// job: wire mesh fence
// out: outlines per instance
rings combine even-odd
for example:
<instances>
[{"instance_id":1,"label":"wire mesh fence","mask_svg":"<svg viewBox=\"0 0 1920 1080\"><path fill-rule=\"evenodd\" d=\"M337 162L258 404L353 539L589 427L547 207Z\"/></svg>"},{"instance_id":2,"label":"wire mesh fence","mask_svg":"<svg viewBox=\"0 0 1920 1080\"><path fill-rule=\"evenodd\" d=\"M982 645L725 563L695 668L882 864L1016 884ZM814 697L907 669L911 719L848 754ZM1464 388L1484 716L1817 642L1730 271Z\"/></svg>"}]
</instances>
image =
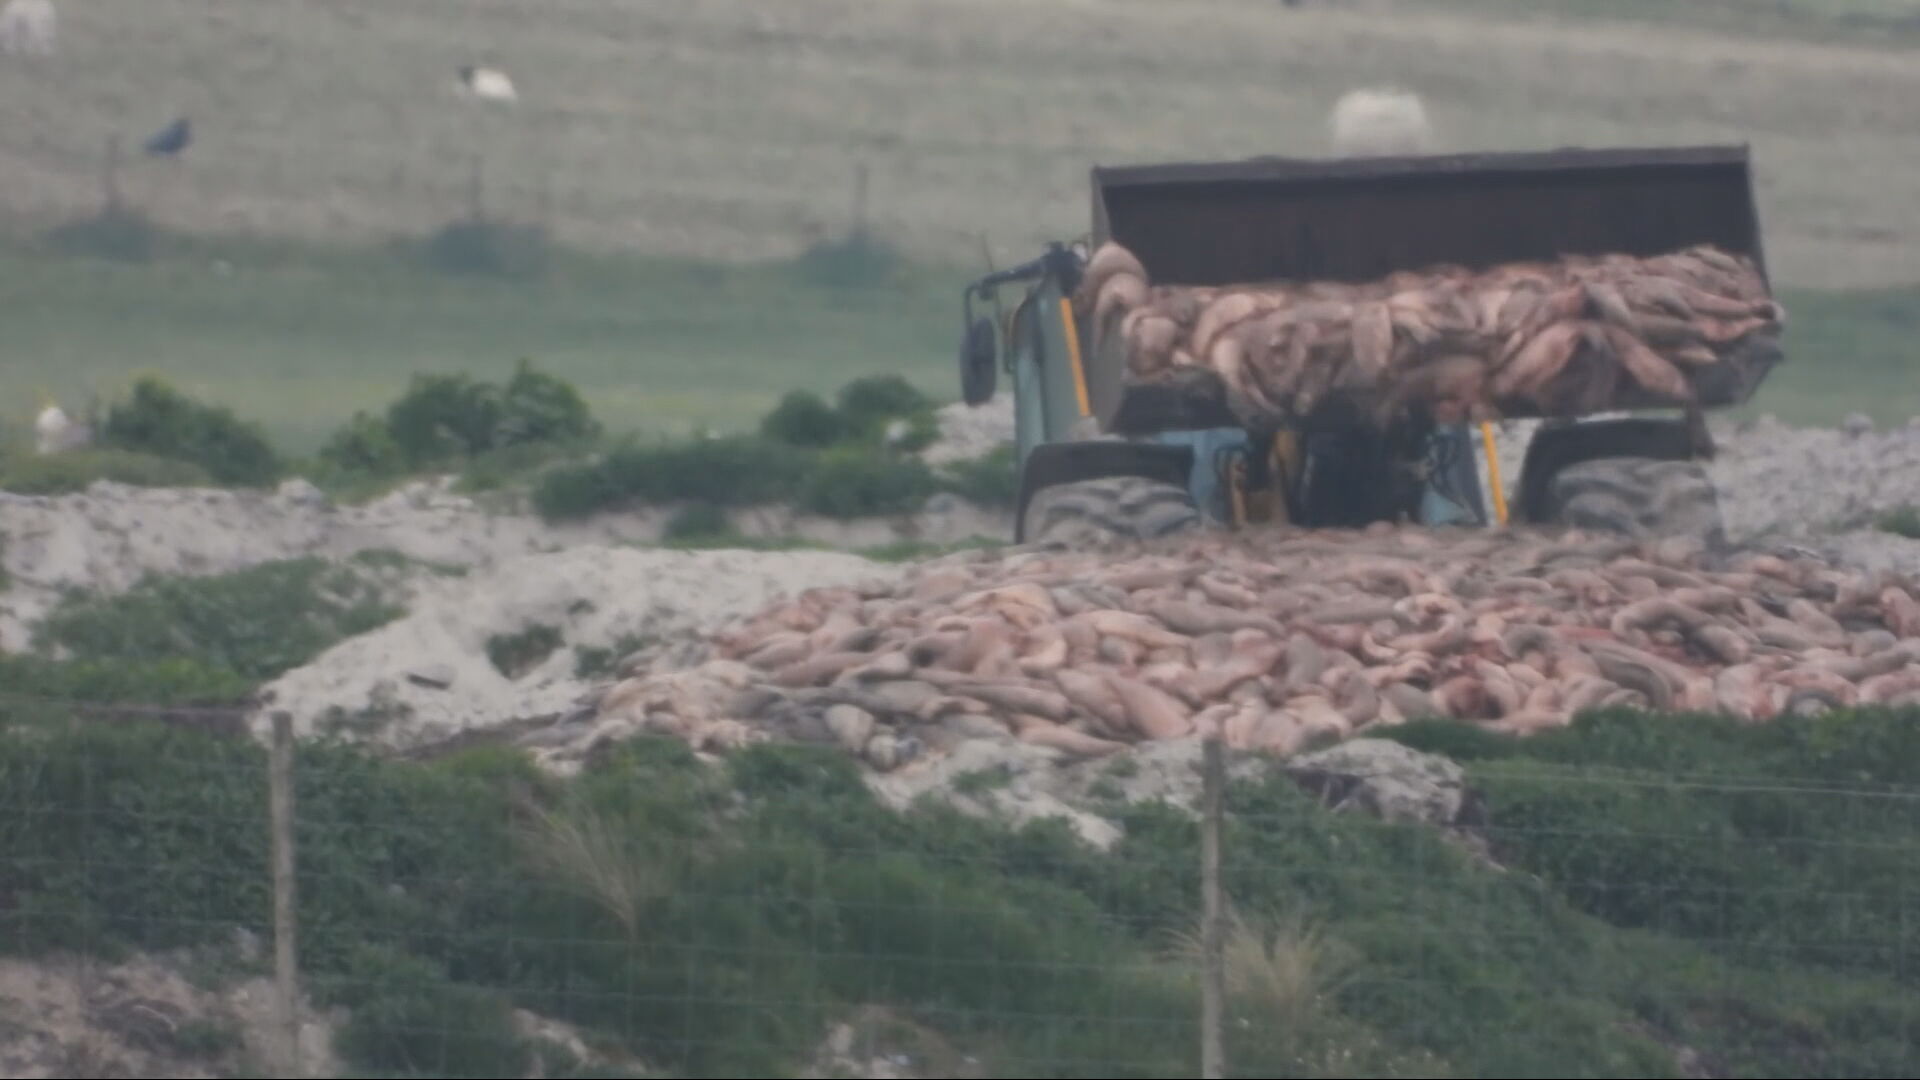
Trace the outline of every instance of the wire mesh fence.
<instances>
[{"instance_id":1,"label":"wire mesh fence","mask_svg":"<svg viewBox=\"0 0 1920 1080\"><path fill-rule=\"evenodd\" d=\"M763 744L709 758L672 739L635 738L602 747L576 775L545 774L506 739L406 760L339 740L295 741L265 713L81 704L6 696L0 748L0 990L47 1030L0 1040L17 1075L195 1075L416 1076L1910 1076L1920 1019L1920 792L1911 787L1913 714L1866 714L1761 727L1617 714L1520 742L1426 724L1282 761L1230 754L1212 771L1200 742L1174 742L1097 760L1043 763L1018 753L911 801L889 800L838 747ZM65 994L66 1011L32 1005Z\"/></svg>"}]
</instances>

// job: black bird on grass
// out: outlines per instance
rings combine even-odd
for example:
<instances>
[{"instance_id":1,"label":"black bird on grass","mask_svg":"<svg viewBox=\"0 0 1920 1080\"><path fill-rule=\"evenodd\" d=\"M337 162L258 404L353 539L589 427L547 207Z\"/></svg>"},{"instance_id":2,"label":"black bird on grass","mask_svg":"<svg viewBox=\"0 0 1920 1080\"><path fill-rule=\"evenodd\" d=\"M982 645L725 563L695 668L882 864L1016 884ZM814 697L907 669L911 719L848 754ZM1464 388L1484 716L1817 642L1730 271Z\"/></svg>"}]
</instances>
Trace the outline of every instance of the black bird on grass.
<instances>
[{"instance_id":1,"label":"black bird on grass","mask_svg":"<svg viewBox=\"0 0 1920 1080\"><path fill-rule=\"evenodd\" d=\"M147 140L144 146L146 153L155 156L175 156L188 146L191 140L191 132L189 120L183 117L176 120L169 126Z\"/></svg>"}]
</instances>

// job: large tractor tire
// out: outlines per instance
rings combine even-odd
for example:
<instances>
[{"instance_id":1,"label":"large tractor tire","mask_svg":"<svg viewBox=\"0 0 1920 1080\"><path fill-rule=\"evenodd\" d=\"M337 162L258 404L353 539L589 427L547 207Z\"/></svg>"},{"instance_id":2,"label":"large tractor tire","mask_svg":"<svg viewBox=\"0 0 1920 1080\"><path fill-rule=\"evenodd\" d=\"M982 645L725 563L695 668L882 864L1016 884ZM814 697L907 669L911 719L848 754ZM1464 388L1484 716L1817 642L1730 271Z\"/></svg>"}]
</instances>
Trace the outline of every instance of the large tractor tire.
<instances>
[{"instance_id":1,"label":"large tractor tire","mask_svg":"<svg viewBox=\"0 0 1920 1080\"><path fill-rule=\"evenodd\" d=\"M1629 457L1600 457L1568 465L1554 474L1548 486L1548 519L1582 530L1611 532L1645 540L1679 537L1697 540L1711 550L1724 550L1727 536L1717 494L1704 466L1698 461Z\"/></svg>"},{"instance_id":2,"label":"large tractor tire","mask_svg":"<svg viewBox=\"0 0 1920 1080\"><path fill-rule=\"evenodd\" d=\"M1158 539L1201 528L1201 515L1185 488L1139 476L1113 476L1051 485L1035 493L1025 511L1023 527L1024 542L1041 547L1072 550L1100 550L1124 543Z\"/></svg>"}]
</instances>

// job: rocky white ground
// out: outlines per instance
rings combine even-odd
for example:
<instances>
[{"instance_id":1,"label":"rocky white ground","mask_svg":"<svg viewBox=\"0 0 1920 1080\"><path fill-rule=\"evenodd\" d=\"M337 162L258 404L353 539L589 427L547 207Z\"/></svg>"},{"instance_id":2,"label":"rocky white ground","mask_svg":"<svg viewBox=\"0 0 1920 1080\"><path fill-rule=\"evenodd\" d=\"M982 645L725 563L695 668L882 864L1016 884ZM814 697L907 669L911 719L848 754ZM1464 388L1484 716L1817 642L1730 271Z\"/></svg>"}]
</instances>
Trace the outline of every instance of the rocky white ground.
<instances>
[{"instance_id":1,"label":"rocky white ground","mask_svg":"<svg viewBox=\"0 0 1920 1080\"><path fill-rule=\"evenodd\" d=\"M1920 507L1920 415L1905 425L1877 429L1862 416L1839 428L1791 427L1764 415L1747 423L1718 420L1711 425L1718 451L1708 470L1715 484L1730 539L1737 543L1791 545L1806 548L1845 564L1870 569L1920 570L1920 542L1874 528L1875 517L1902 506ZM1533 421L1496 426L1496 449L1502 481L1510 492L1516 483ZM1489 474L1482 454L1479 463L1483 485Z\"/></svg>"},{"instance_id":2,"label":"rocky white ground","mask_svg":"<svg viewBox=\"0 0 1920 1080\"><path fill-rule=\"evenodd\" d=\"M369 633L348 640L266 686L271 708L288 710L300 735L336 725L392 748L408 750L515 721L554 717L569 712L596 680L578 670L584 650L624 650L712 628L731 615L762 607L778 595L899 572L898 567L842 553L647 550L589 545L558 552L509 556L461 576L435 576L418 583L407 616ZM501 672L488 655L488 640L542 626L559 631L558 647L525 671Z\"/></svg>"},{"instance_id":3,"label":"rocky white ground","mask_svg":"<svg viewBox=\"0 0 1920 1080\"><path fill-rule=\"evenodd\" d=\"M213 574L275 560L312 556L340 559L365 551L391 551L423 563L480 568L523 555L656 543L673 510L664 508L605 514L581 523L549 524L533 514L490 512L475 500L447 491L450 481L415 483L362 507L335 505L310 484L295 479L273 492L140 488L102 482L82 493L58 496L21 496L0 492L0 564L13 587L0 596L0 649L18 651L29 646L31 626L55 604L64 587L117 593L147 574ZM941 543L1011 535L1004 514L988 512L948 496L937 496L918 514L902 519L845 522L796 514L783 508L753 508L732 514L736 528L750 538L789 536L837 547L857 548L911 539ZM777 565L784 556L769 553L765 561Z\"/></svg>"},{"instance_id":4,"label":"rocky white ground","mask_svg":"<svg viewBox=\"0 0 1920 1080\"><path fill-rule=\"evenodd\" d=\"M939 409L940 438L923 452L923 459L933 464L977 457L991 451L1001 444L1012 442L1015 436L1015 423L1013 397L1002 392L978 407L956 402Z\"/></svg>"}]
</instances>

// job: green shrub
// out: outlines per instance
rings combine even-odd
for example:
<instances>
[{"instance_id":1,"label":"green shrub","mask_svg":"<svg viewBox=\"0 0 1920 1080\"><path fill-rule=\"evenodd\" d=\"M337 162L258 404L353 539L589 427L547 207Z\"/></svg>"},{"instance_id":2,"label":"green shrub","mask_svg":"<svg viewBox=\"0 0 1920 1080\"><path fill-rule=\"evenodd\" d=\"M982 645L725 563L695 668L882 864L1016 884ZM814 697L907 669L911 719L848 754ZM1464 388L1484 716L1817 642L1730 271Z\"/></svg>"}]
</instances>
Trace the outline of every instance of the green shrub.
<instances>
[{"instance_id":1,"label":"green shrub","mask_svg":"<svg viewBox=\"0 0 1920 1080\"><path fill-rule=\"evenodd\" d=\"M1877 520L1876 525L1880 530L1911 539L1920 539L1920 507L1910 506L1903 506L1883 513Z\"/></svg>"},{"instance_id":2,"label":"green shrub","mask_svg":"<svg viewBox=\"0 0 1920 1080\"><path fill-rule=\"evenodd\" d=\"M978 457L951 462L944 466L941 487L979 506L1009 509L1017 503L1020 481L1014 446L1002 445Z\"/></svg>"},{"instance_id":3,"label":"green shrub","mask_svg":"<svg viewBox=\"0 0 1920 1080\"><path fill-rule=\"evenodd\" d=\"M511 679L518 678L544 661L565 643L559 628L544 624L533 624L511 634L497 634L490 637L485 647L492 666L500 673Z\"/></svg>"},{"instance_id":4,"label":"green shrub","mask_svg":"<svg viewBox=\"0 0 1920 1080\"><path fill-rule=\"evenodd\" d=\"M574 444L534 442L504 447L479 454L470 460L454 485L454 490L464 493L475 493L501 490L520 482L534 478L555 462L566 458L580 448Z\"/></svg>"},{"instance_id":5,"label":"green shrub","mask_svg":"<svg viewBox=\"0 0 1920 1080\"><path fill-rule=\"evenodd\" d=\"M158 706L207 705L243 702L254 684L229 669L188 655L138 662L94 659L53 660L41 656L0 654L0 684L12 692L65 701L107 703L132 703Z\"/></svg>"},{"instance_id":6,"label":"green shrub","mask_svg":"<svg viewBox=\"0 0 1920 1080\"><path fill-rule=\"evenodd\" d=\"M65 254L135 263L149 262L158 249L161 234L152 221L139 211L119 206L104 208L93 214L58 225L46 233L46 241L54 249Z\"/></svg>"},{"instance_id":7,"label":"green shrub","mask_svg":"<svg viewBox=\"0 0 1920 1080\"><path fill-rule=\"evenodd\" d=\"M0 459L0 490L21 494L54 495L80 491L101 480L141 487L180 487L213 486L214 480L207 470L194 463L125 450L94 448L44 456L20 455Z\"/></svg>"},{"instance_id":8,"label":"green shrub","mask_svg":"<svg viewBox=\"0 0 1920 1080\"><path fill-rule=\"evenodd\" d=\"M896 246L863 231L857 231L842 237L820 241L810 245L796 261L796 268L806 279L830 288L851 289L876 287L891 281L905 264L905 258Z\"/></svg>"},{"instance_id":9,"label":"green shrub","mask_svg":"<svg viewBox=\"0 0 1920 1080\"><path fill-rule=\"evenodd\" d=\"M598 437L602 432L583 396L572 384L555 376L534 370L529 359L521 357L505 387L500 428L490 449L530 444L559 444L574 443Z\"/></svg>"},{"instance_id":10,"label":"green shrub","mask_svg":"<svg viewBox=\"0 0 1920 1080\"><path fill-rule=\"evenodd\" d=\"M407 456L393 436L388 423L363 411L356 411L348 423L335 431L318 453L319 459L331 468L348 475L372 477L384 477L396 475L404 471L407 465Z\"/></svg>"},{"instance_id":11,"label":"green shrub","mask_svg":"<svg viewBox=\"0 0 1920 1080\"><path fill-rule=\"evenodd\" d=\"M536 512L549 521L583 518L618 505L626 496L618 487L603 462L565 466L546 471L534 485L531 500Z\"/></svg>"},{"instance_id":12,"label":"green shrub","mask_svg":"<svg viewBox=\"0 0 1920 1080\"><path fill-rule=\"evenodd\" d=\"M535 370L529 359L521 358L504 387L459 374L419 373L380 419L360 411L330 439L319 455L337 482L395 477L413 470L465 463L461 486L466 491L494 490L575 448L589 444L603 433L580 392L566 380Z\"/></svg>"},{"instance_id":13,"label":"green shrub","mask_svg":"<svg viewBox=\"0 0 1920 1080\"><path fill-rule=\"evenodd\" d=\"M848 448L824 453L799 488L798 505L804 511L839 518L909 513L918 509L937 487L931 470L917 458L895 459L858 449Z\"/></svg>"},{"instance_id":14,"label":"green shrub","mask_svg":"<svg viewBox=\"0 0 1920 1080\"><path fill-rule=\"evenodd\" d=\"M828 447L842 440L849 432L843 417L816 394L801 389L786 394L779 404L762 419L761 432L767 439L795 446L816 449Z\"/></svg>"},{"instance_id":15,"label":"green shrub","mask_svg":"<svg viewBox=\"0 0 1920 1080\"><path fill-rule=\"evenodd\" d=\"M891 419L908 418L931 412L933 404L925 395L897 373L857 378L844 385L838 394L838 407L844 422L851 431L871 437L876 435Z\"/></svg>"},{"instance_id":16,"label":"green shrub","mask_svg":"<svg viewBox=\"0 0 1920 1080\"><path fill-rule=\"evenodd\" d=\"M523 1075L532 1049L515 1033L506 1001L494 993L453 982L436 965L387 947L369 945L355 951L347 974L337 981L334 997L350 1007L350 1019L339 1035L339 1052L362 1067L392 1071L395 1076L445 1078L487 1078Z\"/></svg>"},{"instance_id":17,"label":"green shrub","mask_svg":"<svg viewBox=\"0 0 1920 1080\"><path fill-rule=\"evenodd\" d=\"M1852 972L1883 975L1920 985L1920 944L1904 935L1914 837L1920 834L1920 809L1910 795L1920 784L1920 709L1862 711L1749 725L1721 717L1660 718L1628 710L1583 716L1572 727L1527 741L1523 749L1479 763L1472 776L1486 793L1502 857L1557 885L1575 906L1617 925L1697 939L1735 959L1763 963L1784 957ZM1845 903L1835 903L1834 888L1844 888Z\"/></svg>"},{"instance_id":18,"label":"green shrub","mask_svg":"<svg viewBox=\"0 0 1920 1080\"><path fill-rule=\"evenodd\" d=\"M683 541L727 537L733 533L733 526L726 513L721 507L705 502L695 502L679 510L667 523L663 531L663 538L670 541Z\"/></svg>"},{"instance_id":19,"label":"green shrub","mask_svg":"<svg viewBox=\"0 0 1920 1080\"><path fill-rule=\"evenodd\" d=\"M198 403L151 375L136 381L131 400L111 407L99 436L104 445L195 464L221 484L262 485L279 478L283 465L258 424L238 419L228 408Z\"/></svg>"},{"instance_id":20,"label":"green shrub","mask_svg":"<svg viewBox=\"0 0 1920 1080\"><path fill-rule=\"evenodd\" d=\"M69 649L75 658L102 663L153 665L191 659L209 670L252 682L268 680L306 663L336 642L381 626L402 613L384 599L378 586L354 570L311 558L264 563L227 574L198 577L149 577L119 596L70 597L46 617L35 635L38 647Z\"/></svg>"},{"instance_id":21,"label":"green shrub","mask_svg":"<svg viewBox=\"0 0 1920 1080\"><path fill-rule=\"evenodd\" d=\"M428 265L447 274L521 280L536 278L546 273L552 258L552 238L543 226L466 219L450 223L435 231L425 243L424 254Z\"/></svg>"},{"instance_id":22,"label":"green shrub","mask_svg":"<svg viewBox=\"0 0 1920 1080\"><path fill-rule=\"evenodd\" d=\"M534 491L535 509L550 519L580 517L627 502L653 504L699 500L718 506L756 505L776 501L789 495L805 474L808 460L788 447L754 437L732 436L655 444L628 443L611 450L596 464L558 468L544 475Z\"/></svg>"},{"instance_id":23,"label":"green shrub","mask_svg":"<svg viewBox=\"0 0 1920 1080\"><path fill-rule=\"evenodd\" d=\"M475 380L464 374L416 373L406 392L387 409L387 429L409 466L418 467L439 464L455 458L469 457L493 447L506 414L499 386Z\"/></svg>"}]
</instances>

